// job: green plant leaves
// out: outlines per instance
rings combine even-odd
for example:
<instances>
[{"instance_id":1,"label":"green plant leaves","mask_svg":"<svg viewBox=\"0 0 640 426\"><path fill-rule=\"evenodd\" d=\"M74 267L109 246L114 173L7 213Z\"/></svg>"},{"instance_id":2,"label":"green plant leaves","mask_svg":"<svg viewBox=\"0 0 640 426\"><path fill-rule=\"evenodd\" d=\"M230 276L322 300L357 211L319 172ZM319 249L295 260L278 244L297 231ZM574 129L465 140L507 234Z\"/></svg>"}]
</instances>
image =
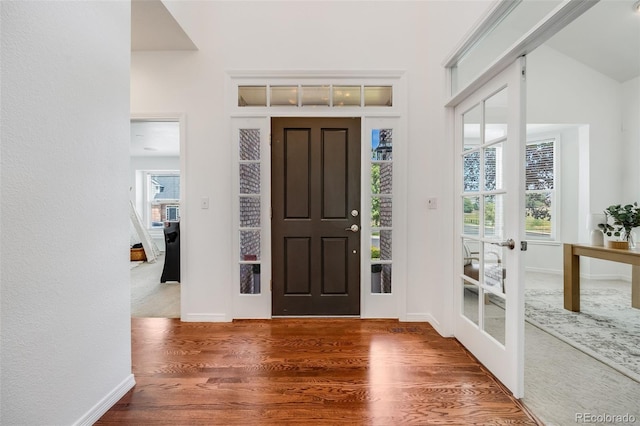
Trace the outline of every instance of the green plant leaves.
<instances>
[{"instance_id":1,"label":"green plant leaves","mask_svg":"<svg viewBox=\"0 0 640 426\"><path fill-rule=\"evenodd\" d=\"M624 234L625 239L629 240L633 228L640 226L640 209L637 202L632 203L634 204L627 204L623 206L620 204L615 204L608 207L603 211L607 217L607 223L598 225L604 234L608 236L614 236L619 237Z\"/></svg>"}]
</instances>

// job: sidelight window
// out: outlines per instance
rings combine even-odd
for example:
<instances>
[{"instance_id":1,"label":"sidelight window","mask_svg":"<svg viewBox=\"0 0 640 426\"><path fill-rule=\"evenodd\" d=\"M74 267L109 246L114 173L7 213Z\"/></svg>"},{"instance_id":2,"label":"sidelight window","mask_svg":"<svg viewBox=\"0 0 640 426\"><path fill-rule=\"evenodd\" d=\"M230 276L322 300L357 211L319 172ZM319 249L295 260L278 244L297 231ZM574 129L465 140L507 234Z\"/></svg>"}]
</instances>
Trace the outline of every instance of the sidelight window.
<instances>
[{"instance_id":1,"label":"sidelight window","mask_svg":"<svg viewBox=\"0 0 640 426\"><path fill-rule=\"evenodd\" d=\"M371 155L370 159L371 193L371 293L392 293L392 236L393 232L392 209L393 183L393 129L373 129L371 135Z\"/></svg>"},{"instance_id":2,"label":"sidelight window","mask_svg":"<svg viewBox=\"0 0 640 426\"><path fill-rule=\"evenodd\" d=\"M260 254L261 240L261 208L260 197L262 189L260 155L260 129L240 129L238 142L239 158L239 229L240 251L239 255L240 269L240 294L261 294L261 258Z\"/></svg>"}]
</instances>

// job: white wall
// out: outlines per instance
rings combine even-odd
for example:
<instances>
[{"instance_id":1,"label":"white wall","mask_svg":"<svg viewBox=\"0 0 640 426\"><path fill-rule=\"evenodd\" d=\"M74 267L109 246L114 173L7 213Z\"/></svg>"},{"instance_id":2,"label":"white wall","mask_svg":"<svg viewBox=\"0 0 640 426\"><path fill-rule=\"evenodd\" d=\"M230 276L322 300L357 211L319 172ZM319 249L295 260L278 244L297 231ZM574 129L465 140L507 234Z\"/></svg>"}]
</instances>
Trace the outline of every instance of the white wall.
<instances>
[{"instance_id":1,"label":"white wall","mask_svg":"<svg viewBox=\"0 0 640 426\"><path fill-rule=\"evenodd\" d=\"M407 311L414 319L443 315L442 288L450 278L452 247L452 148L446 146L444 109L445 81L442 60L487 7L488 2L393 2L165 2L200 50L196 52L137 52L132 55L132 111L143 113L183 112L187 118L186 185L183 237L188 262L183 279L183 315L209 315L213 318L228 317L231 271L231 191L231 150L229 124L225 121L224 80L226 70L406 70L409 84L409 212L393 212L410 224ZM426 211L426 196L439 197L441 209ZM198 204L202 196L211 197L211 209L201 210Z\"/></svg>"},{"instance_id":2,"label":"white wall","mask_svg":"<svg viewBox=\"0 0 640 426\"><path fill-rule=\"evenodd\" d=\"M0 423L8 425L66 425L78 422L90 423L131 386L130 307L127 198L128 176L130 8L129 2L1 2L2 67L1 224L1 345L2 355Z\"/></svg>"},{"instance_id":3,"label":"white wall","mask_svg":"<svg viewBox=\"0 0 640 426\"><path fill-rule=\"evenodd\" d=\"M563 197L570 196L572 203L562 203L562 243L588 242L586 219L589 212L600 212L610 204L627 202L640 197L631 195L625 174L633 173L638 182L637 161L622 159L627 157L627 150L638 152L638 138L629 140L624 148L621 129L623 106L623 86L614 80L546 46L541 46L528 56L527 103L527 122L551 124L583 124L589 133L582 140L588 139L588 146L580 145L578 151L573 151L582 159L588 159L587 165L578 161L578 174L563 175L562 186ZM629 268L612 262L583 259L585 273L595 278L629 277ZM526 257L539 264L548 264L550 270L556 270L562 263L562 246L542 246L533 248L534 253ZM567 167L569 159L563 158L563 167ZM635 114L636 132L639 115ZM579 182L572 181L571 176L578 177ZM632 121L634 117L630 116L627 120Z\"/></svg>"},{"instance_id":4,"label":"white wall","mask_svg":"<svg viewBox=\"0 0 640 426\"><path fill-rule=\"evenodd\" d=\"M623 199L627 201L638 201L640 204L640 77L637 77L622 84L622 132L623 144L622 146L624 162L623 176Z\"/></svg>"}]
</instances>

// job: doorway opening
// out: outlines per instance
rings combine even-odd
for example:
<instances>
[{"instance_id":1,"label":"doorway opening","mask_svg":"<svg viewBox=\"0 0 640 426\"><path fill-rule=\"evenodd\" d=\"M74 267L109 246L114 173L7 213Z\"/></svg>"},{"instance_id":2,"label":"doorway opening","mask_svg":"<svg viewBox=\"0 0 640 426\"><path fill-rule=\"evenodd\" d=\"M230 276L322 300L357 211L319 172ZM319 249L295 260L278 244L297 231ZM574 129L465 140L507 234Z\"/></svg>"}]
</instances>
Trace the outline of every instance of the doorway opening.
<instances>
[{"instance_id":1,"label":"doorway opening","mask_svg":"<svg viewBox=\"0 0 640 426\"><path fill-rule=\"evenodd\" d=\"M180 247L181 193L180 124L179 120L132 119L130 154L131 163L130 182L130 199L136 218L132 217L130 244L132 248L131 265L131 311L133 317L157 317L180 318ZM134 218L138 221L137 226L133 226ZM133 255L134 251L138 251L138 255Z\"/></svg>"}]
</instances>

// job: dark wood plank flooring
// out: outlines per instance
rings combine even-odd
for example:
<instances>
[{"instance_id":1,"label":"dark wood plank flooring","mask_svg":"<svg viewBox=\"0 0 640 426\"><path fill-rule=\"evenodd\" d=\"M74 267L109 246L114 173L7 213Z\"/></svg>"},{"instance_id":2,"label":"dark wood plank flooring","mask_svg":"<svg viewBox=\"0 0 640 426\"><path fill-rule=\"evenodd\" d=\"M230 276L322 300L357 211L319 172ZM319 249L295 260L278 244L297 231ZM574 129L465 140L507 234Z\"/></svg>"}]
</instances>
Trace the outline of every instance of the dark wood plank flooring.
<instances>
[{"instance_id":1,"label":"dark wood plank flooring","mask_svg":"<svg viewBox=\"0 0 640 426\"><path fill-rule=\"evenodd\" d=\"M395 320L309 319L242 320L231 323L183 323L176 319L134 318L132 322L132 360L136 386L105 414L97 424L156 425L324 425L483 424L537 424L534 418L454 339L441 338L427 323L401 323Z\"/></svg>"}]
</instances>

